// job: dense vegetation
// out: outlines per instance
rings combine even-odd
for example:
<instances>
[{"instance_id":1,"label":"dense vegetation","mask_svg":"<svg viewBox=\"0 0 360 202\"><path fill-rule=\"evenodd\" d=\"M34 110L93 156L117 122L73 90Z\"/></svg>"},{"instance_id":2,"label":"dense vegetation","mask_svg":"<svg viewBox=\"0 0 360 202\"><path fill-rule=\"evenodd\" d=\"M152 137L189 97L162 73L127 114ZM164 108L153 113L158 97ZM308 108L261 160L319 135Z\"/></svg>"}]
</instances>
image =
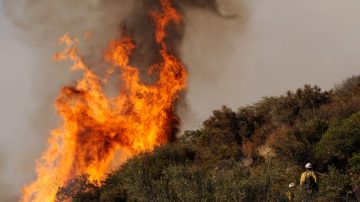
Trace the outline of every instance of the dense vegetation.
<instances>
[{"instance_id":1,"label":"dense vegetation","mask_svg":"<svg viewBox=\"0 0 360 202\"><path fill-rule=\"evenodd\" d=\"M290 182L295 182L299 185L299 178L306 162L312 162L317 172L322 173L319 177L319 190L315 197L315 201L342 201L348 191L352 191L356 197L360 200L360 76L350 78L330 91L323 91L316 86L306 85L295 92L288 92L285 96L275 97L266 97L254 105L240 108L235 112L225 106L221 109L214 111L212 116L204 122L201 129L194 131L186 131L176 142L156 148L153 152L141 154L129 160L117 170L113 171L100 186L89 181L86 176L80 176L68 182L66 187L59 188L57 196L59 200L71 199L75 201L256 201L286 201L285 193ZM301 195L296 193L297 198Z\"/></svg>"}]
</instances>

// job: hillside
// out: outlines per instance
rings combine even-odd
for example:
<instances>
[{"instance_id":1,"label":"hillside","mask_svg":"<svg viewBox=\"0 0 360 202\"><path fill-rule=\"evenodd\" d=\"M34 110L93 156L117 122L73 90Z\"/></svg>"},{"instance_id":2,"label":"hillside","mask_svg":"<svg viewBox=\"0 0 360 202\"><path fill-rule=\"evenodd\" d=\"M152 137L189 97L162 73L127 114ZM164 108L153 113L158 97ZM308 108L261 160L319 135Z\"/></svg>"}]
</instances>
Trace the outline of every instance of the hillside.
<instances>
[{"instance_id":1,"label":"hillside","mask_svg":"<svg viewBox=\"0 0 360 202\"><path fill-rule=\"evenodd\" d=\"M100 186L90 182L85 175L69 181L66 187L59 188L57 196L58 200L72 199L76 201L286 201L285 193L290 182L295 182L298 186L300 175L304 169L305 162L312 162L316 171L321 173L318 192L315 197L315 201L344 201L347 191L352 191L356 197L360 200L360 75L348 79L329 91L322 91L319 87L306 85L293 92L287 92L284 96L274 97L265 97L260 101L250 106L242 107L234 111L225 106L218 110L214 111L212 116L207 119L199 130L193 131L186 131L176 142L156 148L153 152L141 154L129 160L119 168L111 173ZM298 188L296 197L300 196Z\"/></svg>"}]
</instances>

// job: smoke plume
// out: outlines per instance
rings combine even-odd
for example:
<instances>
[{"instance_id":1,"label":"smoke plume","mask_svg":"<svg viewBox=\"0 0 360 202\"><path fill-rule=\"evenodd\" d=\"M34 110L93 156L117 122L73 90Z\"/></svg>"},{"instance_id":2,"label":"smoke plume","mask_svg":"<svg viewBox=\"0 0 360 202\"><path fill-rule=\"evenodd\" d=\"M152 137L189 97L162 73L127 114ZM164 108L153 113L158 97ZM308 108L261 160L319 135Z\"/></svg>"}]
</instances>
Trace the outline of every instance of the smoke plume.
<instances>
[{"instance_id":1,"label":"smoke plume","mask_svg":"<svg viewBox=\"0 0 360 202\"><path fill-rule=\"evenodd\" d=\"M57 1L37 0L22 0L21 3L8 0L4 0L3 4L5 15L17 26L19 39L34 49L35 56L41 59L34 70L36 79L33 92L37 96L40 103L38 112L33 119L34 125L41 136L47 137L48 131L55 127L58 120L54 113L53 103L60 87L64 84L74 80L77 75L71 74L64 66L51 62L51 56L54 51L54 42L66 32L81 36L88 31L92 31L92 40L86 43L82 50L86 57L91 59L94 64L98 63L100 53L106 45L109 39L116 38L124 27L131 34L138 46L132 57L132 65L140 67L145 82L150 82L155 79L145 74L147 66L159 60L158 53L154 47L156 43L152 39L154 30L151 19L145 11L159 6L158 0L143 0L139 1L127 0L92 0L88 1L72 0ZM221 63L225 60L227 53L232 51L231 45L236 36L243 27L247 18L247 10L243 1L219 0L183 0L174 1L176 7L184 13L186 24L173 30L167 40L173 50L183 56L184 60L190 74L190 82L209 80L216 80L216 76L219 69L215 69L210 65L205 69L204 61L215 62L213 58L194 58L193 52L198 53L197 47L202 46L202 53L216 54L216 62ZM184 124L193 127L189 123L193 123L193 116L184 98L179 106L180 115L186 118ZM194 22L199 26L200 20L204 22L200 24L201 29L193 28L189 29L188 25L194 26ZM190 72L195 72L200 78L193 78ZM197 41L193 41L192 35L197 35ZM207 33L208 29L212 32Z\"/></svg>"},{"instance_id":2,"label":"smoke plume","mask_svg":"<svg viewBox=\"0 0 360 202\"><path fill-rule=\"evenodd\" d=\"M132 58L132 65L140 67L142 73L146 72L146 67L158 60L158 53L154 50L155 43L152 38L154 30L151 19L145 11L159 6L158 0L91 0L87 1L75 0L54 1L40 0L23 0L15 2L10 0L4 0L4 11L7 16L18 28L19 39L33 48L40 61L35 70L34 92L40 99L39 112L34 119L38 131L45 137L48 131L56 126L57 119L52 111L52 104L61 85L70 81L74 80L74 75L69 73L66 68L51 61L51 54L55 52L53 43L66 32L79 36L83 35L87 31L92 31L92 40L86 43L86 46L82 47L82 53L93 61L89 61L96 64L100 58L98 57L109 39L116 38L123 27L131 34L138 45ZM190 82L209 80L215 80L219 69L214 69L213 63L222 64L226 59L226 55L232 51L232 43L244 26L248 13L244 0L175 0L176 7L184 13L186 24L176 30L172 30L168 42L175 51L182 55L189 72L195 72L198 78L193 78L190 73ZM216 54L216 58L195 58L199 51L202 52L202 56ZM150 82L155 79L143 74L144 82ZM181 109L185 116L192 117L189 113L189 109ZM209 61L209 65L204 65L205 61ZM195 42L192 36L197 36ZM180 106L186 106L185 102ZM199 46L203 49L198 50Z\"/></svg>"}]
</instances>

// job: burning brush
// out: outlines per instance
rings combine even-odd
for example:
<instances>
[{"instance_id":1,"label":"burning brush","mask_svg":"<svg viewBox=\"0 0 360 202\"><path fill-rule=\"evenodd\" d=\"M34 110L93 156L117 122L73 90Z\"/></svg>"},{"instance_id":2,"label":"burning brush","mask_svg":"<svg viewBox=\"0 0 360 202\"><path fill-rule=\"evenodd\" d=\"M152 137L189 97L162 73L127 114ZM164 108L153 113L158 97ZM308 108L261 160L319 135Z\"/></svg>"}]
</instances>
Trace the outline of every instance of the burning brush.
<instances>
[{"instance_id":1,"label":"burning brush","mask_svg":"<svg viewBox=\"0 0 360 202\"><path fill-rule=\"evenodd\" d=\"M70 60L73 64L72 69L83 72L82 78L78 80L74 86L63 87L56 101L57 113L63 118L60 127L52 132L48 140L48 147L36 164L37 179L23 189L23 196L22 201L48 202L55 201L57 188L64 185L66 181L79 175L87 174L91 180L101 183L106 174L114 165L118 165L128 158L141 152L150 151L156 146L164 144L172 140L174 136L178 122L174 104L186 86L187 73L184 65L177 56L177 44L183 37L183 17L179 10L182 3L216 10L215 0L199 1L143 0L138 3L147 13L140 13L146 22L150 20L152 38L151 42L134 40L132 36L123 33L120 38L110 41L103 54L103 60L109 64L106 73L106 77L114 77L122 81L117 96L108 97L105 92L106 80L93 71L79 52L78 45L80 40L67 34L59 39L59 43L64 46L64 50L54 56L56 61ZM150 63L146 69L149 75L155 75L156 80L148 84L142 81L140 69L135 65L137 61L146 61L146 57L138 57L149 51L154 53ZM138 49L134 41L149 43L148 50ZM135 18L140 22L143 18Z\"/></svg>"}]
</instances>

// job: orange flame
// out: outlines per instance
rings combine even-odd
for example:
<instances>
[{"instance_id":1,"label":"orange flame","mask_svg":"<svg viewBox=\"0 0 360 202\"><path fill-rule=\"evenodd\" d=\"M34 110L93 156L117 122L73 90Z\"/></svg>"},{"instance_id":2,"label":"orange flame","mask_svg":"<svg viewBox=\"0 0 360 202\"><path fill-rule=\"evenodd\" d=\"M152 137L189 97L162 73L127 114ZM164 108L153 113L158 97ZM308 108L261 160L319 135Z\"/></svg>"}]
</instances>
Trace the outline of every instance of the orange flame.
<instances>
[{"instance_id":1,"label":"orange flame","mask_svg":"<svg viewBox=\"0 0 360 202\"><path fill-rule=\"evenodd\" d=\"M148 69L157 68L160 77L154 84L148 85L143 84L139 78L139 70L129 65L131 52L136 48L130 37L124 36L120 39L111 41L104 54L104 59L112 64L108 71L109 75L114 74L115 67L119 69L122 74L118 75L122 82L118 97L109 98L104 94L102 79L86 65L77 48L78 39L72 38L67 33L58 41L65 46L63 51L55 55L56 61L71 60L73 64L72 69L83 71L83 77L77 82L76 86L63 88L56 102L57 113L63 118L60 128L53 131L48 141L48 148L43 154L41 159L36 163L37 179L23 189L23 196L22 201L49 202L55 201L57 188L64 185L65 181L83 173L89 174L91 180L99 181L103 179L115 161L120 161L114 157L119 152L123 153L124 159L144 151L151 151L154 147L168 142L173 123L177 118L174 112L174 102L185 87L187 74L184 65L168 50L165 40L167 35L166 28L171 23L180 24L183 18L172 6L170 0L161 0L162 11L155 11L150 13L156 25L155 40L159 46L159 50L162 60L159 64L154 65Z\"/></svg>"}]
</instances>

